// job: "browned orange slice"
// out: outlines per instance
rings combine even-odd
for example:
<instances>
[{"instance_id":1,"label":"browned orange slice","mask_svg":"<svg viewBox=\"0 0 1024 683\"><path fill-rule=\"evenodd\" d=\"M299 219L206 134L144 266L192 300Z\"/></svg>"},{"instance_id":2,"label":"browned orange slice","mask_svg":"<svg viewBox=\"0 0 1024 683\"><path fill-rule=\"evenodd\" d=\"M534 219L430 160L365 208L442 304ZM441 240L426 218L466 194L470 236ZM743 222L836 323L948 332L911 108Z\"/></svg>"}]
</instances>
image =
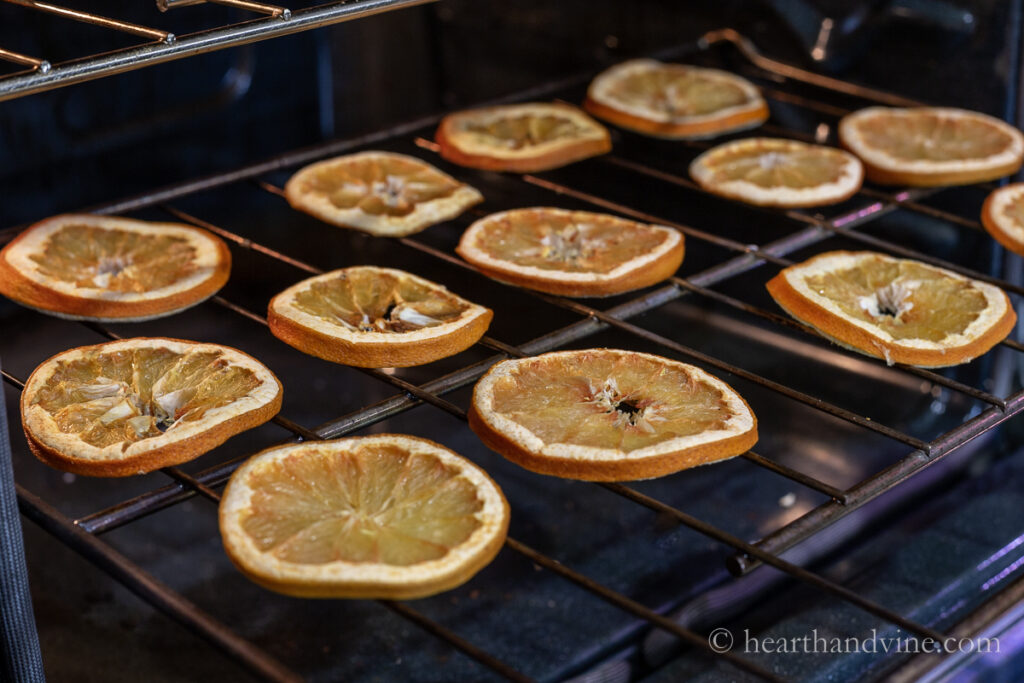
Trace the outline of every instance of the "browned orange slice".
<instances>
[{"instance_id":1,"label":"browned orange slice","mask_svg":"<svg viewBox=\"0 0 1024 683\"><path fill-rule=\"evenodd\" d=\"M860 189L863 175L862 166L856 158L842 150L790 140L771 138L747 138L716 146L697 157L690 166L690 174L697 183L710 192L755 205L782 207L811 207L836 203L847 199Z\"/></svg>"},{"instance_id":2,"label":"browned orange slice","mask_svg":"<svg viewBox=\"0 0 1024 683\"><path fill-rule=\"evenodd\" d=\"M1013 329L1017 318L1007 296L1000 288L913 260L898 259L880 253L835 251L822 254L783 270L767 284L768 291L780 306L794 317L814 327L826 337L847 348L894 363L903 363L926 367L942 367L965 363L989 350Z\"/></svg>"},{"instance_id":3,"label":"browned orange slice","mask_svg":"<svg viewBox=\"0 0 1024 683\"><path fill-rule=\"evenodd\" d=\"M673 139L700 139L759 126L769 117L768 107L756 86L745 79L725 71L679 64L668 64L649 59L635 59L614 66L597 76L590 85L584 107L589 112L616 125L648 135Z\"/></svg>"},{"instance_id":4,"label":"browned orange slice","mask_svg":"<svg viewBox=\"0 0 1024 683\"><path fill-rule=\"evenodd\" d=\"M193 460L236 434L272 419L281 406L281 385L271 371L251 357L230 347L164 338L136 338L71 349L43 362L27 380L21 399L22 422L31 449L38 458L55 467L80 474L100 476L127 476Z\"/></svg>"},{"instance_id":5,"label":"browned orange slice","mask_svg":"<svg viewBox=\"0 0 1024 683\"><path fill-rule=\"evenodd\" d=\"M1024 183L1014 183L995 190L987 197L982 209L981 220L986 230L1001 244L1008 249L1018 254L1024 255Z\"/></svg>"},{"instance_id":6,"label":"browned orange slice","mask_svg":"<svg viewBox=\"0 0 1024 683\"><path fill-rule=\"evenodd\" d=\"M482 469L450 450L428 440L402 435L385 434L271 448L251 458L233 474L220 504L220 529L226 552L238 568L253 581L276 592L305 597L377 598L408 599L429 596L465 583L495 557L506 537L510 510L500 489Z\"/></svg>"},{"instance_id":7,"label":"browned orange slice","mask_svg":"<svg viewBox=\"0 0 1024 683\"><path fill-rule=\"evenodd\" d=\"M460 215L465 209L482 201L483 197L478 191L414 157L388 152L370 151L325 160L305 167L292 176L285 188L285 196L293 207L334 225L361 230L378 236L397 237L412 234Z\"/></svg>"},{"instance_id":8,"label":"browned orange slice","mask_svg":"<svg viewBox=\"0 0 1024 683\"><path fill-rule=\"evenodd\" d=\"M839 124L839 136L842 144L863 161L868 179L877 183L891 185L934 186L975 183L1010 175L1018 170L1024 157L1024 134L999 119L976 112L950 108L898 108L870 107L845 116Z\"/></svg>"},{"instance_id":9,"label":"browned orange slice","mask_svg":"<svg viewBox=\"0 0 1024 683\"><path fill-rule=\"evenodd\" d=\"M442 121L435 135L442 157L459 165L490 170L528 172L547 170L610 151L611 145L607 130L576 107L555 103L529 103L468 110L448 115Z\"/></svg>"},{"instance_id":10,"label":"browned orange slice","mask_svg":"<svg viewBox=\"0 0 1024 683\"><path fill-rule=\"evenodd\" d=\"M540 291L574 297L605 296L630 291L663 281L674 274L682 262L684 251L683 234L668 227L643 224L604 214L548 208L528 208L493 214L475 222L462 236L456 252L490 277Z\"/></svg>"},{"instance_id":11,"label":"browned orange slice","mask_svg":"<svg viewBox=\"0 0 1024 683\"><path fill-rule=\"evenodd\" d=\"M558 352L498 363L475 385L469 418L472 430L492 449L529 470L567 478L604 481L647 479L738 455L757 442L756 419L745 401L727 384L696 367L649 354L609 349Z\"/></svg>"},{"instance_id":12,"label":"browned orange slice","mask_svg":"<svg viewBox=\"0 0 1024 683\"><path fill-rule=\"evenodd\" d=\"M274 335L305 353L338 363L362 367L403 367L423 364L458 353L472 345L486 332L492 318L490 310L454 295L442 286L400 270L362 266L338 270L302 281L274 297L269 306L268 322Z\"/></svg>"},{"instance_id":13,"label":"browned orange slice","mask_svg":"<svg viewBox=\"0 0 1024 683\"><path fill-rule=\"evenodd\" d=\"M201 302L221 288L228 279L231 265L230 252L223 241L204 230L181 224L155 223L115 217L84 214L66 214L46 219L25 230L0 252L0 293L21 304L59 317L122 322L144 320L172 314Z\"/></svg>"}]
</instances>

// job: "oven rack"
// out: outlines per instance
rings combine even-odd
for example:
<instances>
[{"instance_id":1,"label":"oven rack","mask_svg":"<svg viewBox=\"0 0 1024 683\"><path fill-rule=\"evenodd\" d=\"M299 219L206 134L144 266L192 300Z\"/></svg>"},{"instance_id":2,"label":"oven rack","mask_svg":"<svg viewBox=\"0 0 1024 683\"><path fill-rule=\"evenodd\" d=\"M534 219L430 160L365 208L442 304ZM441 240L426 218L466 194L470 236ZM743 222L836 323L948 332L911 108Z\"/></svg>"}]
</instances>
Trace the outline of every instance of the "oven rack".
<instances>
[{"instance_id":1,"label":"oven rack","mask_svg":"<svg viewBox=\"0 0 1024 683\"><path fill-rule=\"evenodd\" d=\"M576 301L527 291L546 304L580 315L578 321L523 344L511 345L486 336L480 344L498 354L418 386L379 370L361 370L399 390L395 395L310 430L280 415L273 421L297 439L336 438L353 432L426 402L463 420L466 412L442 396L472 383L501 358L538 354L611 328L747 380L783 396L906 445L911 449L903 460L844 490L751 451L744 459L827 495L830 500L752 544L623 484L596 484L736 550L729 567L739 575L765 563L920 636L942 639L943 633L905 618L825 578L780 558L782 553L999 424L1024 411L1024 390L1002 398L928 370L897 365L897 369L989 405L981 413L928 442L688 347L629 321L683 296L707 297L741 312L811 335L818 334L800 323L711 289L715 285L765 265L788 266L786 255L838 235L887 251L931 262L998 284L1015 296L1024 295L1024 288L947 263L857 229L898 208L928 214L965 229L981 229L977 222L921 203L942 189L911 190L894 193L866 189L859 194L869 202L855 210L830 219L800 211L779 212L799 227L794 233L763 245L744 244L588 194L569 186L529 174L517 176L524 183L629 217L673 226L690 238L724 247L737 255L685 279L679 278L604 311ZM97 537L101 534L197 495L217 502L216 489L245 458L236 458L191 475L173 467L162 470L172 483L72 521L22 486L17 490L22 512L160 609L212 642L251 671L269 680L298 680L296 674L179 595ZM415 136L439 119L430 117L368 135L301 150L234 171L188 182L92 209L97 212L118 213L159 206L177 219L211 230L240 248L254 251L309 273L322 272L318 268L167 204L197 192L248 182L254 191L280 194L280 189L262 178L268 173L391 139L411 137L427 153L434 149L433 143ZM506 547L610 603L708 653L769 681L779 677L755 663L732 653L712 653L706 638L512 538ZM877 102L909 104L907 100L810 74L760 56L742 36L725 29L705 35L698 47L705 50L719 43L732 44L755 67L778 77ZM509 680L528 680L523 674L405 604L379 601L386 606ZM1023 578L994 595L963 621L953 634L974 633L1001 615L1024 590ZM587 163L615 165L648 178L693 188L689 180L613 154ZM765 95L833 116L846 112L832 104L768 87ZM410 237L396 242L457 267L468 268L461 260ZM211 302L263 326L263 316L218 295ZM552 94L568 84L564 81L517 94L515 99ZM913 669L930 668L940 658L921 656L912 661ZM109 340L119 336L99 324L83 323ZM767 126L769 133L801 138L797 131ZM1019 353L1024 346L1009 338L1001 346ZM22 380L4 371L4 380L20 389ZM473 211L458 221L473 219ZM10 228L0 238L14 236Z\"/></svg>"},{"instance_id":2,"label":"oven rack","mask_svg":"<svg viewBox=\"0 0 1024 683\"><path fill-rule=\"evenodd\" d=\"M20 71L0 77L0 101L11 99L166 62L366 17L408 7L430 3L437 0L343 0L323 3L296 10L252 0L155 0L155 8L162 12L208 2L261 16L215 28L182 35L68 7L44 0L0 0L24 8L146 39L142 44L57 63L52 62L43 57L30 56L0 47L0 61L27 67Z\"/></svg>"}]
</instances>

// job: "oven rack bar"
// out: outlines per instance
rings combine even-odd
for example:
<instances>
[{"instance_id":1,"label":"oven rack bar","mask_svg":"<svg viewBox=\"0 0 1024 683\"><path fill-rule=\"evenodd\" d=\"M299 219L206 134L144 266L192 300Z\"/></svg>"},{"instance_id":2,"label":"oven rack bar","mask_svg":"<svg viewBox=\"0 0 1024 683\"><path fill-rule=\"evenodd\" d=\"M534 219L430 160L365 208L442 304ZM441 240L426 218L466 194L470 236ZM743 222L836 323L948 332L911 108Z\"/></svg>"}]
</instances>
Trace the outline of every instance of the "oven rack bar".
<instances>
[{"instance_id":1,"label":"oven rack bar","mask_svg":"<svg viewBox=\"0 0 1024 683\"><path fill-rule=\"evenodd\" d=\"M227 4L267 16L194 33L177 36L169 32L143 27L100 15L67 8L57 4L38 0L2 0L9 3L151 39L144 44L57 63L0 49L0 59L25 66L30 68L0 78L0 101L8 100L175 60L362 18L395 10L430 3L436 0L341 0L295 10L236 0L217 0L222 4Z\"/></svg>"},{"instance_id":2,"label":"oven rack bar","mask_svg":"<svg viewBox=\"0 0 1024 683\"><path fill-rule=\"evenodd\" d=\"M255 170L253 166L232 174L225 174L187 184L192 188L183 190L183 186L177 186L169 189L169 194L156 198L152 195L134 200L138 206L151 205L174 197L183 196L202 189L207 189L245 178L253 178L261 173L295 164L283 163L281 158L262 165L262 170ZM422 401L407 393L375 404L375 411L372 416L364 411L359 411L352 415L339 418L335 423L356 429L372 422L367 422L377 415L389 416L404 408L399 406L411 407L418 404ZM951 450L1012 415L1020 411L1021 405L1020 393L1009 399L1006 411L999 411L994 408L989 409L982 416L1002 414L998 422L989 421L976 430L979 425L975 425L970 429L956 429L941 437L935 443L945 442ZM743 255L716 267L710 270L724 277L711 277L712 281L717 281L761 265L767 260L745 248ZM620 306L632 309L633 315L656 307L681 295L677 286L672 286L659 289L653 292L647 297L640 297L649 300L639 302L635 300ZM548 343L564 343L565 339L580 338L575 336L585 330L590 333L607 327L609 323L589 315L587 318L571 325L572 331L566 332L567 327L549 335ZM781 253L787 253L792 250L813 244L828 237L828 233L817 226L810 226L778 242L785 244L785 249ZM187 496L195 495L196 488L186 488L191 486L190 478L180 478L174 477L176 483L161 490L172 492L172 498L176 491L180 493L187 492ZM122 522L115 518L102 516L98 517L91 516L96 523L95 534L131 520L126 517ZM330 154L324 146L310 150L304 150L295 154L307 156L309 160ZM461 384L453 383L450 387L463 386L472 381L472 375L480 369L478 367L468 372L458 371L451 375L460 375ZM880 492L888 489L916 470L907 469L903 475L891 479ZM340 147L334 154L361 143L350 141L343 141L328 146ZM361 144L372 142L369 138L380 140L386 139L391 136L381 133L374 136L363 136L368 141ZM431 116L432 121L428 121L419 125L408 124L407 129L410 132L437 119ZM767 255L774 256L776 252L763 249L758 249L761 255ZM899 464L912 460L921 460L913 454ZM203 484L203 473L192 479ZM127 208L116 208L118 205L110 205L109 208L119 210L127 210ZM308 433L312 430L306 430L307 434L296 434L296 436L308 438ZM221 299L213 301L222 305L229 302ZM84 529L88 527L88 521L80 520ZM524 353L538 353L538 349L530 349ZM164 498L162 502L170 504L175 501ZM485 362L477 365L486 367L489 363ZM890 470L886 470L875 477L886 474ZM9 381L15 378L10 378L5 374L4 378ZM823 527L819 526L816 530L807 534L810 535ZM222 478L226 478L227 474L221 471ZM508 349L502 349L503 354L507 354ZM224 470L224 465L214 469ZM233 179L228 179L227 175L234 175ZM146 513L147 509L143 507L142 514ZM127 202L119 202L123 207ZM839 504L834 499L831 504ZM844 498L848 496L849 492L845 492ZM851 491L856 491L858 487L854 487ZM105 522L109 522L109 526L104 526ZM296 155L288 155L295 159ZM780 259L776 258L772 262L776 262ZM530 345L522 345L525 349ZM927 458L923 458L926 462L930 462ZM136 519L139 515L130 517ZM913 206L906 206L912 210ZM871 220L874 216L865 219ZM973 227L966 224L964 227ZM144 497L150 494L143 494Z\"/></svg>"}]
</instances>

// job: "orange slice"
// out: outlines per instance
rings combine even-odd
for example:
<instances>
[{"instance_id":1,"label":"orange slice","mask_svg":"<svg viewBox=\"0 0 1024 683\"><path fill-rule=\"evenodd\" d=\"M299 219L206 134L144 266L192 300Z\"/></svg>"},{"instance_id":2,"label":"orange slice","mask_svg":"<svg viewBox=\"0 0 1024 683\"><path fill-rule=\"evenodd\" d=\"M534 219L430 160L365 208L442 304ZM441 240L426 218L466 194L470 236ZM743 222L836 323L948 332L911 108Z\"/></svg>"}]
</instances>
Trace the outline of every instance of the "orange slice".
<instances>
[{"instance_id":1,"label":"orange slice","mask_svg":"<svg viewBox=\"0 0 1024 683\"><path fill-rule=\"evenodd\" d=\"M231 265L230 252L223 241L204 230L181 224L155 223L115 217L84 214L68 214L50 218L29 227L0 251L0 293L25 306L64 318L122 322L146 320L172 314L199 303L213 294L227 282Z\"/></svg>"},{"instance_id":2,"label":"orange slice","mask_svg":"<svg viewBox=\"0 0 1024 683\"><path fill-rule=\"evenodd\" d=\"M597 76L589 87L584 107L590 113L616 125L648 135L672 139L701 139L760 126L769 116L768 107L757 88L747 80L725 71L679 64L668 64L649 59L635 59L614 66Z\"/></svg>"},{"instance_id":3,"label":"orange slice","mask_svg":"<svg viewBox=\"0 0 1024 683\"><path fill-rule=\"evenodd\" d=\"M790 140L770 138L747 138L719 145L698 156L690 165L690 173L694 180L709 192L751 204L786 208L809 207L838 203L855 194L861 186L864 170L856 158L842 150Z\"/></svg>"},{"instance_id":4,"label":"orange slice","mask_svg":"<svg viewBox=\"0 0 1024 683\"><path fill-rule=\"evenodd\" d=\"M304 597L411 599L428 596L461 585L488 564L499 551L507 535L509 507L500 489L484 471L456 453L425 439L402 435L385 434L271 448L251 458L233 474L220 504L220 528L225 550L238 569L255 582L274 591Z\"/></svg>"},{"instance_id":5,"label":"orange slice","mask_svg":"<svg viewBox=\"0 0 1024 683\"><path fill-rule=\"evenodd\" d=\"M469 207L484 200L478 191L414 157L388 152L370 151L325 160L305 167L292 176L285 187L285 195L292 207L336 226L361 230L378 236L399 237L415 233L459 215Z\"/></svg>"},{"instance_id":6,"label":"orange slice","mask_svg":"<svg viewBox=\"0 0 1024 683\"><path fill-rule=\"evenodd\" d=\"M337 270L302 281L275 296L269 304L268 321L272 334L305 353L337 363L361 367L404 367L424 364L453 355L471 346L484 335L493 316L490 310L454 295L442 286L400 270L367 266Z\"/></svg>"},{"instance_id":7,"label":"orange slice","mask_svg":"<svg viewBox=\"0 0 1024 683\"><path fill-rule=\"evenodd\" d=\"M1016 183L999 188L988 195L982 209L981 219L984 226L991 236L1008 249L1020 255L1024 255L1024 183Z\"/></svg>"},{"instance_id":8,"label":"orange slice","mask_svg":"<svg viewBox=\"0 0 1024 683\"><path fill-rule=\"evenodd\" d=\"M456 252L491 278L543 292L576 297L607 296L642 288L662 281L674 274L683 260L684 244L682 233L667 227L643 224L604 214L548 208L527 208L493 214L475 222L462 236Z\"/></svg>"},{"instance_id":9,"label":"orange slice","mask_svg":"<svg viewBox=\"0 0 1024 683\"><path fill-rule=\"evenodd\" d=\"M468 424L487 446L528 470L566 478L600 481L648 479L738 455L757 442L756 419L745 401L727 384L696 367L649 354L609 349L593 349L550 353L530 358L504 361L495 365L475 386Z\"/></svg>"},{"instance_id":10,"label":"orange slice","mask_svg":"<svg viewBox=\"0 0 1024 683\"><path fill-rule=\"evenodd\" d=\"M239 433L270 420L281 408L281 385L272 372L250 356L230 347L164 338L136 338L71 349L48 359L33 372L23 390L21 401L22 422L31 450L39 459L57 468L79 474L99 476L129 476L192 460Z\"/></svg>"},{"instance_id":11,"label":"orange slice","mask_svg":"<svg viewBox=\"0 0 1024 683\"><path fill-rule=\"evenodd\" d=\"M898 259L880 253L835 251L822 254L783 270L767 284L768 291L780 306L794 317L814 327L824 336L840 345L867 355L885 359L888 364L902 363L926 367L944 367L964 363L986 352L1013 330L1017 318L1007 296L1000 288L913 260Z\"/></svg>"},{"instance_id":12,"label":"orange slice","mask_svg":"<svg viewBox=\"0 0 1024 683\"><path fill-rule=\"evenodd\" d=\"M975 112L951 108L898 108L870 107L845 116L840 122L838 130L841 144L863 160L868 180L887 185L934 186L974 183L996 179L1014 173L1020 168L1024 154L1024 136L1015 128L996 118Z\"/></svg>"},{"instance_id":13,"label":"orange slice","mask_svg":"<svg viewBox=\"0 0 1024 683\"><path fill-rule=\"evenodd\" d=\"M442 157L460 165L488 170L533 172L557 168L579 160L608 152L612 148L607 130L576 107L555 103L529 103L469 110L450 114L443 119L435 135Z\"/></svg>"}]
</instances>

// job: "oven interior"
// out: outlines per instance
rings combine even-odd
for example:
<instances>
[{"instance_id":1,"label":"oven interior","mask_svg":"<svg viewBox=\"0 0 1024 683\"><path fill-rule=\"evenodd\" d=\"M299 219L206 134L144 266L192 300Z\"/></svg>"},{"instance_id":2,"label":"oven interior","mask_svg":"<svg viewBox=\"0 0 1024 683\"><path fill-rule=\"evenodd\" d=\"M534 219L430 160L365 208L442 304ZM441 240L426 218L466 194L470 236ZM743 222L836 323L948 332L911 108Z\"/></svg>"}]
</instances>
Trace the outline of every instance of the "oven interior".
<instances>
[{"instance_id":1,"label":"oven interior","mask_svg":"<svg viewBox=\"0 0 1024 683\"><path fill-rule=\"evenodd\" d=\"M762 133L835 145L835 124L844 113L871 104L947 103L1017 120L1020 2L935 3L926 19L886 2L815 64L806 28L846 3L639 2L493 3L444 0L0 102L0 181L5 242L27 223L63 211L87 210L198 224L226 238L232 248L233 276L217 297L180 315L144 323L101 325L66 322L0 301L0 352L22 514L35 608L47 671L52 680L201 680L637 680L830 680L957 675L1002 675L1019 669L1020 505L1024 484L1021 444L1021 345L1015 336L967 366L935 372L892 366L838 348L788 321L762 287L780 267L827 249L870 249L931 260L1000 283L1017 303L1022 292L1019 257L1005 255L979 227L977 212L991 185L925 190L873 187L821 212L761 210L706 195L688 181L687 164L710 143L668 143L613 129L613 153L553 171L524 175L474 171L442 162L431 139L440 113L488 101L561 100L578 104L595 72L627 57L647 54L733 70L761 85L772 109ZM511 541L487 569L455 591L412 602L300 600L269 593L238 575L221 551L215 497L230 473L245 457L282 440L403 432L436 440L482 465L500 484L512 506ZM497 359L558 349L603 346L648 351L696 364L731 383L755 409L762 437L753 452L721 464L626 486L567 481L526 472L486 449L464 425L471 383ZM50 469L31 457L17 428L19 385L42 360L68 348L126 336L168 336L233 345L266 363L285 384L282 416L181 467L119 481L78 477ZM270 297L314 271L361 264L402 267L496 311L486 340L457 356L416 368L363 371L307 357L269 335L263 319ZM461 231L485 213L536 205L603 211L676 227L686 235L686 259L675 280L646 290L603 300L542 296L486 279L453 256ZM391 241L331 227L290 209L278 192L292 172L311 161L366 148L416 155L480 189L487 201L473 212L409 238ZM706 635L717 628L777 634L1006 634L1001 657L712 653ZM0 47L61 62L139 43L137 38L2 3ZM208 4L156 12L150 5L121 2L103 10L123 20L164 27L179 34L255 19L239 8Z\"/></svg>"}]
</instances>

